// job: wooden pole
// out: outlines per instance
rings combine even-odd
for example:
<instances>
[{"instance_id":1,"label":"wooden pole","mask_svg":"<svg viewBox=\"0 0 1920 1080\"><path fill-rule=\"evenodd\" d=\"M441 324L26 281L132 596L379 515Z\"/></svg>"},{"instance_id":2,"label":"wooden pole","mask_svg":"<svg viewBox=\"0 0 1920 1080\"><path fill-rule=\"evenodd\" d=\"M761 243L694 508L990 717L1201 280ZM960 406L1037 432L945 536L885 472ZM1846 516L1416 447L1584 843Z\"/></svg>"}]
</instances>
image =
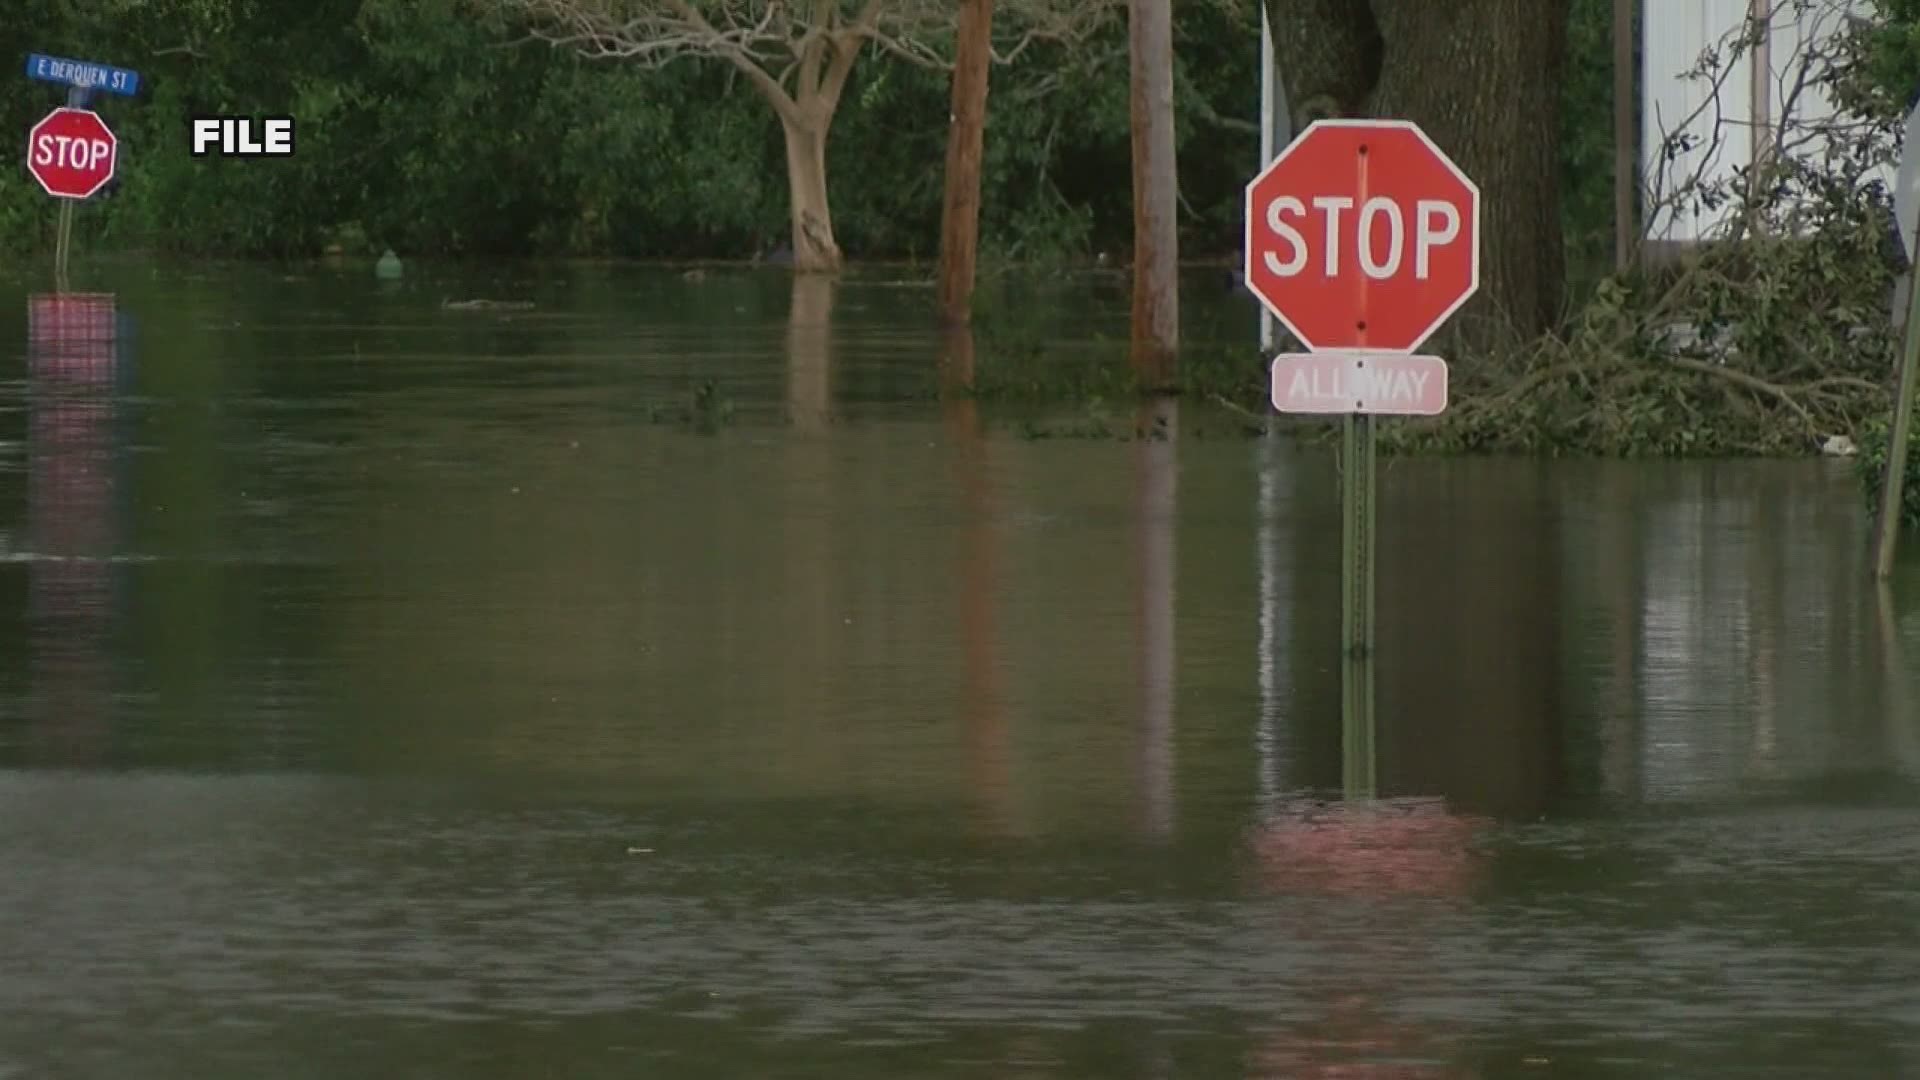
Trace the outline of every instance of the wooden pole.
<instances>
[{"instance_id":1,"label":"wooden pole","mask_svg":"<svg viewBox=\"0 0 1920 1080\"><path fill-rule=\"evenodd\" d=\"M1281 74L1278 70L1269 18L1265 5L1261 4L1262 38L1261 42L1260 155L1256 170L1264 169L1291 140L1293 135L1290 111ZM1260 348L1264 352L1274 348L1278 332L1278 323L1262 306L1259 316Z\"/></svg>"},{"instance_id":2,"label":"wooden pole","mask_svg":"<svg viewBox=\"0 0 1920 1080\"><path fill-rule=\"evenodd\" d=\"M1756 177L1766 164L1772 141L1772 0L1750 0L1749 14L1755 38L1750 58L1749 117L1751 128L1750 164Z\"/></svg>"},{"instance_id":3,"label":"wooden pole","mask_svg":"<svg viewBox=\"0 0 1920 1080\"><path fill-rule=\"evenodd\" d=\"M945 169L939 276L939 301L943 318L949 325L969 323L976 272L984 127L990 76L993 0L960 0L955 65L951 80L950 128Z\"/></svg>"},{"instance_id":4,"label":"wooden pole","mask_svg":"<svg viewBox=\"0 0 1920 1080\"><path fill-rule=\"evenodd\" d=\"M1770 183L1766 175L1772 142L1773 123L1772 78L1772 20L1774 0L1749 0L1749 30L1752 35L1752 44L1749 56L1748 119L1750 143L1749 152L1749 172L1746 187L1748 232L1758 235L1766 231L1765 217L1760 211L1763 195Z\"/></svg>"},{"instance_id":5,"label":"wooden pole","mask_svg":"<svg viewBox=\"0 0 1920 1080\"><path fill-rule=\"evenodd\" d=\"M1635 0L1613 0L1613 78L1615 149L1614 215L1615 219L1615 266L1617 272L1624 272L1630 265L1634 248L1639 170L1636 98L1635 29Z\"/></svg>"},{"instance_id":6,"label":"wooden pole","mask_svg":"<svg viewBox=\"0 0 1920 1080\"><path fill-rule=\"evenodd\" d=\"M1158 388L1170 381L1178 344L1178 308L1177 179L1173 103L1173 50L1170 0L1130 0L1132 166L1134 210L1134 272L1132 335L1134 365L1149 385Z\"/></svg>"}]
</instances>

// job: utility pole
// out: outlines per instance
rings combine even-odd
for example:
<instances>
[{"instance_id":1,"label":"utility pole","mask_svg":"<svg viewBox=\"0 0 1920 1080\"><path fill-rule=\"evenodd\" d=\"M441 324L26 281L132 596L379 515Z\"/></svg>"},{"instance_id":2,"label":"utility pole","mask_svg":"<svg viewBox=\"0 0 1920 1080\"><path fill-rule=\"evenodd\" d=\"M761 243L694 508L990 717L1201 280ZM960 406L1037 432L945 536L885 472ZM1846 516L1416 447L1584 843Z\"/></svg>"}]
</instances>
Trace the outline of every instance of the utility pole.
<instances>
[{"instance_id":1,"label":"utility pole","mask_svg":"<svg viewBox=\"0 0 1920 1080\"><path fill-rule=\"evenodd\" d=\"M939 276L939 301L943 320L952 327L970 323L972 293L975 285L985 118L990 76L991 34L994 0L959 0L955 66L951 78L950 129L945 169Z\"/></svg>"},{"instance_id":2,"label":"utility pole","mask_svg":"<svg viewBox=\"0 0 1920 1080\"><path fill-rule=\"evenodd\" d=\"M1133 179L1134 235L1132 337L1134 367L1156 389L1170 382L1178 345L1178 309L1177 178L1173 102L1173 50L1170 0L1130 0L1132 175Z\"/></svg>"},{"instance_id":3,"label":"utility pole","mask_svg":"<svg viewBox=\"0 0 1920 1080\"><path fill-rule=\"evenodd\" d=\"M1626 271L1632 259L1636 227L1639 175L1636 86L1635 0L1613 0L1613 78L1615 153L1614 211L1615 223L1615 265L1617 273Z\"/></svg>"},{"instance_id":4,"label":"utility pole","mask_svg":"<svg viewBox=\"0 0 1920 1080\"><path fill-rule=\"evenodd\" d=\"M1260 159L1256 171L1263 170L1293 138L1290 108L1276 57L1271 25L1265 5L1261 4L1261 22ZM1260 347L1263 352L1273 349L1277 336L1277 321L1263 307L1260 313Z\"/></svg>"}]
</instances>

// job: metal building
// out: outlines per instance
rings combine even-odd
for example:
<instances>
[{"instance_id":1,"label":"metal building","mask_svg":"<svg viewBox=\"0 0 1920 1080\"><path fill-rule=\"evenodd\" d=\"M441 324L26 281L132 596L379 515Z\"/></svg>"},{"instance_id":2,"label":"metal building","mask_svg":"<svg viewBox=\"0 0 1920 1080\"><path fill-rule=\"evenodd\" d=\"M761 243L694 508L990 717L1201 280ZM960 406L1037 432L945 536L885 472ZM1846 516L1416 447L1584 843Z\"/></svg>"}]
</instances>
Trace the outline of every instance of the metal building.
<instances>
[{"instance_id":1,"label":"metal building","mask_svg":"<svg viewBox=\"0 0 1920 1080\"><path fill-rule=\"evenodd\" d=\"M1752 164L1779 137L1796 143L1795 154L1817 153L1825 127L1839 116L1836 105L1818 82L1806 48L1842 31L1849 20L1873 17L1872 0L1643 0L1641 7L1641 51L1640 160L1649 247L1713 239L1738 213L1735 205L1706 206L1693 199L1672 206L1670 197L1689 176L1714 186L1735 179L1736 169ZM1735 47L1740 33L1751 18L1765 24L1758 45L1750 50ZM1737 55L1712 75L1695 74L1706 54ZM1689 144L1663 162L1674 134L1683 134ZM1883 179L1892 186L1891 168Z\"/></svg>"}]
</instances>

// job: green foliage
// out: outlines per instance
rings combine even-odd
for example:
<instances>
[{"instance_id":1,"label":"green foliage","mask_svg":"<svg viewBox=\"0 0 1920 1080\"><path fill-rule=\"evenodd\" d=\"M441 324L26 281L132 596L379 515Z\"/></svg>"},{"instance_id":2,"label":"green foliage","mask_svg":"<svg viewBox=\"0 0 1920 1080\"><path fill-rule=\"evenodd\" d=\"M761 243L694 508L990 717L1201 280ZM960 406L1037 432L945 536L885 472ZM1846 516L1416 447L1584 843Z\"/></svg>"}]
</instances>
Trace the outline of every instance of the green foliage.
<instances>
[{"instance_id":1,"label":"green foliage","mask_svg":"<svg viewBox=\"0 0 1920 1080\"><path fill-rule=\"evenodd\" d=\"M88 247L154 247L195 254L307 255L333 245L367 255L389 246L409 256L567 253L639 257L746 256L778 246L788 233L783 144L772 111L728 65L693 59L652 71L513 40L516 29L462 0L109 0L26 5L0 24L8 55L45 51L137 67L147 82L140 99L94 102L123 140L118 191L79 215ZM995 68L983 197L983 244L989 257L1066 258L1126 248L1130 235L1125 23L1082 47L1034 47L1015 65ZM832 131L829 167L838 239L853 257L932 257L937 239L946 130L947 77L870 48L858 62ZM1180 24L1184 226L1192 250L1237 242L1240 188L1254 156L1252 125L1241 119L1254 100L1257 29L1248 0L1196 0ZM299 121L296 156L271 162L194 158L186 152L186 118L195 112L290 113ZM51 244L50 203L21 170L0 176L0 242L18 252ZM16 78L6 83L0 113L20 132L61 97L57 88Z\"/></svg>"},{"instance_id":2,"label":"green foliage","mask_svg":"<svg viewBox=\"0 0 1920 1080\"><path fill-rule=\"evenodd\" d=\"M1407 427L1404 445L1425 449L1631 456L1798 455L1814 452L1830 436L1856 434L1884 408L1895 343L1886 315L1896 265L1887 245L1885 191L1860 178L1877 153L1863 146L1851 166L1767 185L1772 201L1755 207L1754 232L1741 240L1708 245L1678 263L1604 279L1581 315L1557 339L1519 344L1465 366L1454 384L1459 403L1442 418ZM1800 171L1789 161L1782 173Z\"/></svg>"},{"instance_id":3,"label":"green foliage","mask_svg":"<svg viewBox=\"0 0 1920 1080\"><path fill-rule=\"evenodd\" d=\"M1857 442L1858 452L1854 458L1855 475L1860 483L1864 500L1870 512L1877 512L1890 449L1890 421L1888 417L1876 416L1869 420L1863 428ZM1910 442L1900 509L1902 526L1908 528L1920 527L1920 447Z\"/></svg>"},{"instance_id":4,"label":"green foliage","mask_svg":"<svg viewBox=\"0 0 1920 1080\"><path fill-rule=\"evenodd\" d=\"M1873 0L1875 18L1859 21L1848 36L1848 61L1833 83L1840 102L1855 113L1886 119L1899 119L1920 99L1920 0Z\"/></svg>"},{"instance_id":5,"label":"green foliage","mask_svg":"<svg viewBox=\"0 0 1920 1080\"><path fill-rule=\"evenodd\" d=\"M407 255L579 254L642 257L742 257L780 245L788 233L783 147L771 111L727 65L693 59L646 72L618 61L587 61L539 44L511 44L516 29L462 0L63 0L19 6L0 26L8 56L43 50L137 67L149 86L136 102L107 98L95 103L124 140L118 192L79 215L85 245L233 255L306 255L333 245L363 255L391 246ZM1124 259L1132 244L1125 20L1117 20L1093 40L1072 47L1035 45L1014 65L994 69L983 183L982 242L985 261ZM829 165L837 235L853 258L935 256L949 97L946 76L870 48L858 62L833 128ZM1189 257L1238 251L1243 187L1257 161L1258 7L1252 0L1182 0L1176 31L1182 249ZM1563 202L1574 266L1604 260L1611 214L1609 3L1574 0L1564 112ZM296 115L300 123L296 157L271 163L192 158L185 150L186 117L197 110ZM18 170L0 174L0 244L20 252L51 245L50 201ZM0 119L19 132L59 99L58 89L16 78L4 84ZM1900 63L1889 45L1881 68Z\"/></svg>"},{"instance_id":6,"label":"green foliage","mask_svg":"<svg viewBox=\"0 0 1920 1080\"><path fill-rule=\"evenodd\" d=\"M1571 0L1568 49L1561 101L1560 191L1568 270L1577 279L1606 273L1612 267L1615 159L1613 119L1612 0ZM1569 290L1579 296L1584 290Z\"/></svg>"},{"instance_id":7,"label":"green foliage","mask_svg":"<svg viewBox=\"0 0 1920 1080\"><path fill-rule=\"evenodd\" d=\"M579 254L670 258L745 256L781 245L788 231L783 143L770 109L728 65L692 60L652 71L513 40L516 29L459 0L52 0L19 6L0 27L10 55L45 51L138 67L147 79L141 99L95 102L123 139L121 183L80 215L83 245L234 255L374 254L389 246L407 256ZM1754 234L1671 267L1610 278L1613 163L1611 0L1571 0L1560 178L1570 265L1599 286L1558 337L1454 356L1454 407L1443 419L1388 425L1397 448L1614 455L1807 452L1828 436L1851 433L1864 447L1884 422L1890 350L1883 305L1899 262L1886 237L1887 197L1869 175L1890 153L1894 123L1920 92L1920 0L1882 0L1821 76L1852 109L1878 120L1830 159L1785 161L1753 189ZM1074 400L1098 428L1136 396L1123 325L1055 327L1011 262L1125 261L1132 235L1126 31L1120 20L1089 43L1034 47L1016 65L994 69L983 180L980 396L1015 405ZM935 256L949 91L945 75L869 49L856 66L833 127L828 159L837 235L853 258ZM1243 185L1257 163L1258 7L1249 0L1181 0L1176 74L1183 253L1238 254ZM281 161L196 160L185 151L186 117L196 112L291 113L300 120L298 154ZM1265 362L1250 347L1200 345L1185 350L1177 392L1263 412ZM53 207L22 170L0 170L0 243L19 253L51 245ZM5 121L21 132L59 98L57 89L15 78L0 100ZM1723 188L1696 197L1740 201L1747 193Z\"/></svg>"}]
</instances>

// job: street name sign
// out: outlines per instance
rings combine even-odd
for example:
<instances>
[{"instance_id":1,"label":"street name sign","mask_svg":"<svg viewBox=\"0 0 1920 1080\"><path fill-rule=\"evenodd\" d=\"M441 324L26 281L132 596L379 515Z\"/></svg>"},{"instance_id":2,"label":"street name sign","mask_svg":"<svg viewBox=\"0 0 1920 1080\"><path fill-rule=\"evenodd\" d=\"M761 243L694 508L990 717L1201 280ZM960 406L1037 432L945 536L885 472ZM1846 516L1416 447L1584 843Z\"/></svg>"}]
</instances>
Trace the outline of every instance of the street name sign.
<instances>
[{"instance_id":1,"label":"street name sign","mask_svg":"<svg viewBox=\"0 0 1920 1080\"><path fill-rule=\"evenodd\" d=\"M138 72L109 65L30 53L26 60L26 74L33 79L65 85L84 90L98 90L125 96L137 95L140 79Z\"/></svg>"}]
</instances>

